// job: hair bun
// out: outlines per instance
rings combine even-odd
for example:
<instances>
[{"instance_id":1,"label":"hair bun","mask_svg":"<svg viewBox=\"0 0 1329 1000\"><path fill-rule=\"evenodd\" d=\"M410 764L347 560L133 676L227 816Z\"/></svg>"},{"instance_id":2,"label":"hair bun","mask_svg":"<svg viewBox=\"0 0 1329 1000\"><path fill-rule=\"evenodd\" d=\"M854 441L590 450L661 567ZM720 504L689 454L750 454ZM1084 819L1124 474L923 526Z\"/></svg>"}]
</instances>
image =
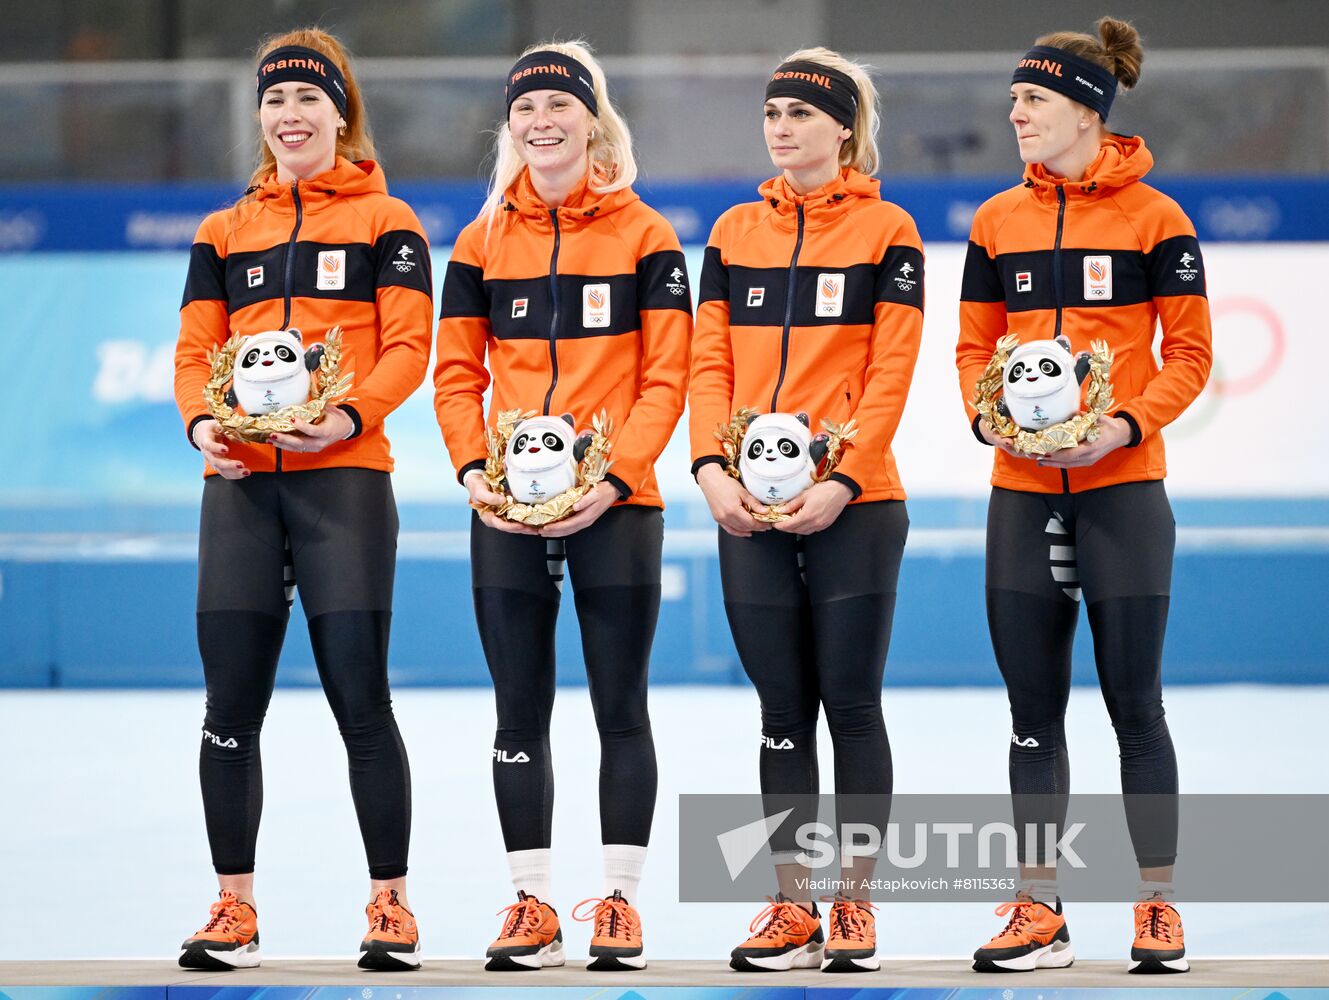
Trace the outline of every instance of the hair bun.
<instances>
[{"instance_id":1,"label":"hair bun","mask_svg":"<svg viewBox=\"0 0 1329 1000\"><path fill-rule=\"evenodd\" d=\"M1128 22L1106 16L1099 19L1096 25L1105 55L1111 60L1113 73L1121 86L1127 89L1134 87L1140 78L1143 52L1139 34L1135 27Z\"/></svg>"}]
</instances>

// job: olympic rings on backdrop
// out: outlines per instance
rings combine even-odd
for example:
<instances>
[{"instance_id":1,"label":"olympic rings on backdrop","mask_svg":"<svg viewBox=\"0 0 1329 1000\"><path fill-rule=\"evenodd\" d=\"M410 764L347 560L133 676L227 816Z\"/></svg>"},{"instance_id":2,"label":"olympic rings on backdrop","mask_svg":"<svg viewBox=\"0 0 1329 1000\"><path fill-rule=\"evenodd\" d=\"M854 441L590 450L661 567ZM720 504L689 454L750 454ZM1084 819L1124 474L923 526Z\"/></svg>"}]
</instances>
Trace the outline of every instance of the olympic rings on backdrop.
<instances>
[{"instance_id":1,"label":"olympic rings on backdrop","mask_svg":"<svg viewBox=\"0 0 1329 1000\"><path fill-rule=\"evenodd\" d=\"M1209 383L1216 394L1226 397L1233 397L1251 393L1270 380L1281 366L1286 353L1286 332L1280 316L1267 302L1252 298L1227 298L1211 304L1211 317L1216 330L1220 318L1244 313L1252 315L1265 324L1270 334L1268 353L1265 359L1249 373L1237 378L1229 379L1221 377L1216 363ZM1215 361L1219 352L1215 349Z\"/></svg>"}]
</instances>

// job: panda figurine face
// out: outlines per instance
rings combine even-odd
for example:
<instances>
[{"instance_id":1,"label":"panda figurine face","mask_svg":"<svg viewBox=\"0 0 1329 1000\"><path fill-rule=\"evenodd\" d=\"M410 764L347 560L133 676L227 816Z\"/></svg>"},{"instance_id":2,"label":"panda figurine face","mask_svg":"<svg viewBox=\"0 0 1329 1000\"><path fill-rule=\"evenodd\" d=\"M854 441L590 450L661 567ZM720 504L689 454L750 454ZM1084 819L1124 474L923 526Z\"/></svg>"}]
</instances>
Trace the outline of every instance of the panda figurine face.
<instances>
[{"instance_id":1,"label":"panda figurine face","mask_svg":"<svg viewBox=\"0 0 1329 1000\"><path fill-rule=\"evenodd\" d=\"M765 504L778 504L792 499L812 485L815 462L811 454L812 439L805 414L772 413L759 416L750 422L743 440L739 469L744 486L755 497Z\"/></svg>"},{"instance_id":2,"label":"panda figurine face","mask_svg":"<svg viewBox=\"0 0 1329 1000\"><path fill-rule=\"evenodd\" d=\"M246 337L239 344L233 374L233 390L241 408L249 417L272 413L287 406L308 402L310 391L310 373L305 364L304 349L297 330L266 331Z\"/></svg>"},{"instance_id":3,"label":"panda figurine face","mask_svg":"<svg viewBox=\"0 0 1329 1000\"><path fill-rule=\"evenodd\" d=\"M1081 403L1080 386L1076 370L1076 360L1070 353L1068 340L1059 338L1054 340L1039 340L1022 344L1011 353L1004 367L1003 398L1013 420L1024 430L1037 431L1065 421L1079 412Z\"/></svg>"},{"instance_id":4,"label":"panda figurine face","mask_svg":"<svg viewBox=\"0 0 1329 1000\"><path fill-rule=\"evenodd\" d=\"M521 422L514 430L506 448L505 467L509 491L516 501L526 503L541 503L554 497L575 485L577 464L574 454L574 438L571 419L570 415L564 417L538 416Z\"/></svg>"}]
</instances>

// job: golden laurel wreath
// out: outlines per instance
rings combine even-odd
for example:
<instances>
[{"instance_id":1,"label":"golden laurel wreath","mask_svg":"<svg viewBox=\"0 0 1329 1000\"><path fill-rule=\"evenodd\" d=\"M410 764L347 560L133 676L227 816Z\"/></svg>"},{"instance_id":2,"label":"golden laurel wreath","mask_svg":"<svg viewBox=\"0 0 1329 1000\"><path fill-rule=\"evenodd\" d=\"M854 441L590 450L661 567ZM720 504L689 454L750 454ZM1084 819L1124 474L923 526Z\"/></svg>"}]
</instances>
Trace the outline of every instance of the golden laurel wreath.
<instances>
[{"instance_id":1,"label":"golden laurel wreath","mask_svg":"<svg viewBox=\"0 0 1329 1000\"><path fill-rule=\"evenodd\" d=\"M997 434L1007 439L1015 450L1028 455L1045 455L1074 446L1083 441L1095 441L1099 434L1098 421L1102 414L1114 404L1113 391L1109 376L1114 356L1106 341L1096 340L1091 342L1089 387L1085 399L1087 410L1063 422L1038 431L1026 431L996 408L1004 383L1004 367L1010 354L1021 342L1016 334L1007 334L998 341L990 362L976 384L974 406Z\"/></svg>"},{"instance_id":2,"label":"golden laurel wreath","mask_svg":"<svg viewBox=\"0 0 1329 1000\"><path fill-rule=\"evenodd\" d=\"M486 430L487 454L483 477L490 489L505 496L505 503L495 506L472 503L477 510L487 510L508 520L536 527L554 522L567 516L575 504L603 479L613 463L607 457L612 445L609 438L613 430L612 422L604 411L592 418L592 440L577 468L576 484L548 500L535 504L519 502L506 493L504 482L507 445L518 424L536 415L535 411L500 410L495 426Z\"/></svg>"},{"instance_id":3,"label":"golden laurel wreath","mask_svg":"<svg viewBox=\"0 0 1329 1000\"><path fill-rule=\"evenodd\" d=\"M343 396L350 390L354 373L341 374L342 328L338 325L328 330L323 342L324 351L315 375L317 394L305 403L284 407L272 413L252 416L236 411L225 401L226 389L233 379L235 359L242 336L236 331L225 343L208 354L211 376L203 391L204 398L213 417L218 421L223 434L234 439L254 443L265 443L271 434L288 432L294 429L293 419L298 418L310 423L320 420L327 405Z\"/></svg>"},{"instance_id":4,"label":"golden laurel wreath","mask_svg":"<svg viewBox=\"0 0 1329 1000\"><path fill-rule=\"evenodd\" d=\"M751 420L761 414L753 408L743 407L736 412L728 423L719 425L713 435L720 442L725 459L725 471L733 478L741 482L739 463L744 438ZM818 483L827 481L841 459L844 447L849 444L859 432L852 418L843 425L822 419L821 424L829 436L827 453L821 464L813 474L813 480ZM777 505L772 505L764 512L752 512L752 518L767 523L775 523L793 516Z\"/></svg>"}]
</instances>

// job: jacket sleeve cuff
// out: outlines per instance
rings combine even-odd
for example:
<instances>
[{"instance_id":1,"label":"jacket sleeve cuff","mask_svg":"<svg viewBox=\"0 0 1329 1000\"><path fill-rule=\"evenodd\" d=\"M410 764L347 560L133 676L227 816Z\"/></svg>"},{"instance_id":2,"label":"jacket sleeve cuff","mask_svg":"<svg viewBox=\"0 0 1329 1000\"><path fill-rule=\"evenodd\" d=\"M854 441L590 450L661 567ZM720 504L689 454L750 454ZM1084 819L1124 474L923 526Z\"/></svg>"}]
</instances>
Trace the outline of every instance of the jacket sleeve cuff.
<instances>
[{"instance_id":1,"label":"jacket sleeve cuff","mask_svg":"<svg viewBox=\"0 0 1329 1000\"><path fill-rule=\"evenodd\" d=\"M981 415L976 415L973 420L971 425L971 429L974 435L980 444L990 447L993 446L982 436L979 425L982 418Z\"/></svg>"},{"instance_id":2,"label":"jacket sleeve cuff","mask_svg":"<svg viewBox=\"0 0 1329 1000\"><path fill-rule=\"evenodd\" d=\"M858 499L862 494L862 489L856 481L848 476L838 472L832 472L827 480L837 482L849 488L851 492L851 502Z\"/></svg>"},{"instance_id":3,"label":"jacket sleeve cuff","mask_svg":"<svg viewBox=\"0 0 1329 1000\"><path fill-rule=\"evenodd\" d=\"M624 500L631 496L633 491L621 478L607 472L604 477L605 481L609 482L618 491L620 500Z\"/></svg>"},{"instance_id":4,"label":"jacket sleeve cuff","mask_svg":"<svg viewBox=\"0 0 1329 1000\"><path fill-rule=\"evenodd\" d=\"M1119 411L1114 415L1126 421L1129 425L1131 430L1131 435L1125 447L1132 448L1138 447L1142 441L1142 433L1137 422L1133 416L1127 412Z\"/></svg>"},{"instance_id":5,"label":"jacket sleeve cuff","mask_svg":"<svg viewBox=\"0 0 1329 1000\"><path fill-rule=\"evenodd\" d=\"M473 471L483 471L486 463L484 459L469 462L458 471L457 478L459 484L465 486L465 478L467 474Z\"/></svg>"},{"instance_id":6,"label":"jacket sleeve cuff","mask_svg":"<svg viewBox=\"0 0 1329 1000\"><path fill-rule=\"evenodd\" d=\"M694 461L691 467L691 475L695 478L702 467L711 464L725 465L726 461L723 456L713 455L705 456Z\"/></svg>"},{"instance_id":7,"label":"jacket sleeve cuff","mask_svg":"<svg viewBox=\"0 0 1329 1000\"><path fill-rule=\"evenodd\" d=\"M186 430L187 438L191 446L196 450L200 450L194 441L192 435L195 428L202 421L214 418L207 414L202 414L193 418L189 423Z\"/></svg>"},{"instance_id":8,"label":"jacket sleeve cuff","mask_svg":"<svg viewBox=\"0 0 1329 1000\"><path fill-rule=\"evenodd\" d=\"M351 440L357 438L363 432L363 424L361 416L355 408L348 403L337 404L351 419L353 423L353 430L344 440Z\"/></svg>"}]
</instances>

